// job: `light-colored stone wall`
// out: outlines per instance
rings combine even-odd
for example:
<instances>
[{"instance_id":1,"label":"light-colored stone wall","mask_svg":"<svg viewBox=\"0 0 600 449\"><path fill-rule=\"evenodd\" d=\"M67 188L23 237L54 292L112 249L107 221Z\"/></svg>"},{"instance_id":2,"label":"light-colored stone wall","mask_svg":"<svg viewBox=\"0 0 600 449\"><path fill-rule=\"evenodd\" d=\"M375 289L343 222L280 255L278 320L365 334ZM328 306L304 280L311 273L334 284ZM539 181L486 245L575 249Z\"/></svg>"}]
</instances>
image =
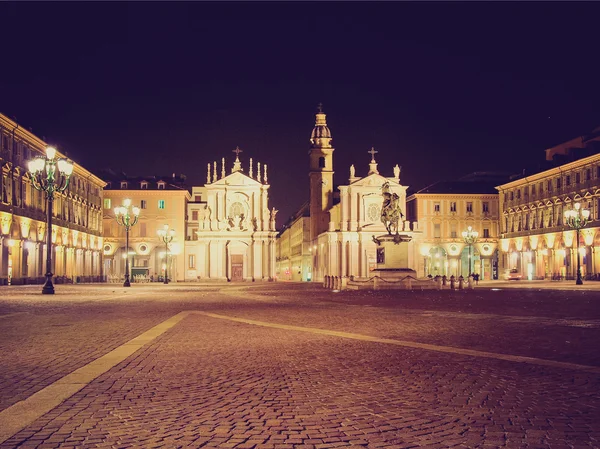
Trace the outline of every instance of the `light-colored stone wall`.
<instances>
[{"instance_id":1,"label":"light-colored stone wall","mask_svg":"<svg viewBox=\"0 0 600 449\"><path fill-rule=\"evenodd\" d=\"M581 232L579 244L580 248L580 260L583 276L591 275L600 271L600 154L596 154L515 181L498 186L501 212L500 224L502 236L500 266L503 273L511 269L516 269L525 278L537 279L559 277L575 278L577 263L577 241L575 237L575 231L569 228L564 221L564 212L572 208L574 203L578 202L591 213L589 224Z\"/></svg>"},{"instance_id":2,"label":"light-colored stone wall","mask_svg":"<svg viewBox=\"0 0 600 449\"><path fill-rule=\"evenodd\" d=\"M43 282L46 271L46 195L33 187L27 173L27 162L38 156L44 156L48 144L6 116L0 115L0 285L10 282L14 284ZM69 186L63 193L56 194L53 207L53 270L56 282L85 282L102 280L102 217L103 181L75 162ZM58 148L57 157L65 157Z\"/></svg>"},{"instance_id":3,"label":"light-colored stone wall","mask_svg":"<svg viewBox=\"0 0 600 449\"><path fill-rule=\"evenodd\" d=\"M125 270L123 258L126 238L124 227L117 224L114 214L114 208L122 205L125 199L130 199L133 206L141 207L138 223L131 228L129 236L130 251L135 254L130 254L131 268L147 269L147 273L155 279L163 275L166 262L166 250L165 245L159 237L158 232L166 224L175 231L173 240L169 245L169 279L184 281L187 261L185 255L186 221L186 210L190 195L187 190L155 189L123 189L113 188L104 191L104 215L105 239L104 243L105 275L120 278L124 276Z\"/></svg>"}]
</instances>

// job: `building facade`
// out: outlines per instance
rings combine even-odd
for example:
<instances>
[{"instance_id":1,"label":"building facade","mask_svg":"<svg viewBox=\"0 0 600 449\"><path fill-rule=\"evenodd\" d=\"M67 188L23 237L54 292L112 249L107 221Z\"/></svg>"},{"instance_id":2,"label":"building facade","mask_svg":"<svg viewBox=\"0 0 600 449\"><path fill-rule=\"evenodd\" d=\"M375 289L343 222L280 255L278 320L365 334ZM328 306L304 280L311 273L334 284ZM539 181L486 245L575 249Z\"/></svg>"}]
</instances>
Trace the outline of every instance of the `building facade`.
<instances>
[{"instance_id":1,"label":"building facade","mask_svg":"<svg viewBox=\"0 0 600 449\"><path fill-rule=\"evenodd\" d=\"M44 156L47 143L6 116L0 114L0 170L1 174L0 191L0 284L44 283L46 270L46 194L35 189L29 179L26 163L37 156ZM62 193L55 194L53 213L52 258L54 283L100 281L102 277L102 205L104 181L75 163L68 188ZM56 156L64 157L59 151Z\"/></svg>"},{"instance_id":2,"label":"building facade","mask_svg":"<svg viewBox=\"0 0 600 449\"><path fill-rule=\"evenodd\" d=\"M525 176L497 187L499 193L501 212L501 226L502 238L500 242L501 258L501 266L503 270L517 270L524 279L575 279L577 267L577 249L576 231L567 227L563 214L577 203L590 211L590 223L580 233L579 250L583 276L590 276L600 271L600 234L598 230L600 222L600 154L596 153L534 174ZM557 154L567 155L564 144L562 149L555 148L546 151L550 158ZM594 151L598 151L598 147L591 146ZM586 149L585 145L576 148Z\"/></svg>"},{"instance_id":3,"label":"building facade","mask_svg":"<svg viewBox=\"0 0 600 449\"><path fill-rule=\"evenodd\" d=\"M277 239L276 270L276 276L278 280L298 281L311 281L313 273L312 266L312 254L313 248L310 241L310 228L311 224L310 217L309 203L307 202L300 209L284 226L280 232Z\"/></svg>"},{"instance_id":4,"label":"building facade","mask_svg":"<svg viewBox=\"0 0 600 449\"><path fill-rule=\"evenodd\" d=\"M231 169L227 169L224 157L221 162L220 176L218 176L217 163L208 164L207 181L204 186L192 188L192 200L188 205L188 218L185 247L186 260L185 279L192 281L269 281L275 279L276 243L276 233L275 221L277 210L269 207L269 189L267 165L259 162L254 168L252 158L245 174L238 154L242 152L238 147L235 151L236 158Z\"/></svg>"},{"instance_id":5,"label":"building facade","mask_svg":"<svg viewBox=\"0 0 600 449\"><path fill-rule=\"evenodd\" d=\"M381 220L381 209L383 201L382 186L388 184L391 192L398 195L402 211L406 211L406 187L400 184L400 168L397 164L392 170L393 176L386 177L379 173L374 148L369 151L371 158L366 175L357 175L354 165L350 167L347 183L334 188L334 172L332 134L327 124L325 113L319 108L315 118L315 124L310 138L309 161L309 179L310 195L307 220L309 224L306 231L305 219L295 225L296 232L290 227L284 231L279 239L280 275L293 279L294 275L286 275L285 266L295 273L299 270L301 280L323 281L326 276L336 276L342 278L366 279L377 264L377 246L372 237L388 233ZM404 221L403 232L413 234L417 224ZM414 264L414 240L409 245L409 264ZM296 253L301 254L300 261ZM300 245L300 235L303 239Z\"/></svg>"},{"instance_id":6,"label":"building facade","mask_svg":"<svg viewBox=\"0 0 600 449\"><path fill-rule=\"evenodd\" d=\"M166 269L170 280L181 281L185 280L185 257L184 252L185 244L187 203L191 199L189 191L185 187L185 176L147 177L128 177L123 174L108 173L104 176L108 182L105 190L103 204L104 218L104 273L107 281L122 282L125 274L125 257L129 256L131 280L150 280L158 281L164 279ZM129 231L129 250L126 249L126 232L124 227L119 225L115 219L114 208L122 205L125 199L130 199L133 206L140 207L139 221ZM163 229L164 224L175 231L173 240L168 244L168 251L158 234L158 230Z\"/></svg>"},{"instance_id":7,"label":"building facade","mask_svg":"<svg viewBox=\"0 0 600 449\"><path fill-rule=\"evenodd\" d=\"M497 185L490 180L497 179L497 175L489 173L475 173L455 181L435 183L409 196L407 200L409 221L418 221L423 236L418 245L418 275L423 277L441 275L466 277L471 273L478 273L481 279L498 279L498 273L499 205L498 194L493 186ZM462 234L470 229L479 233L475 242L466 241Z\"/></svg>"}]
</instances>

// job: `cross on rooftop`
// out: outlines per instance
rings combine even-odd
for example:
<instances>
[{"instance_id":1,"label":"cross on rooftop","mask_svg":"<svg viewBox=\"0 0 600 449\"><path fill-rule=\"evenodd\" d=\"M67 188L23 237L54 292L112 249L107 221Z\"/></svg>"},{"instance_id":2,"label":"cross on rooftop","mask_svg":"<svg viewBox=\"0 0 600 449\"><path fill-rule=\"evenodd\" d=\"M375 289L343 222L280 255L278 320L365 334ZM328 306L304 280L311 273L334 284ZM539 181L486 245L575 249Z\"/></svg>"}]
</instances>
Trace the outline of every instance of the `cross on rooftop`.
<instances>
[{"instance_id":1,"label":"cross on rooftop","mask_svg":"<svg viewBox=\"0 0 600 449\"><path fill-rule=\"evenodd\" d=\"M236 153L236 158L240 159L239 158L239 153L243 152L244 151L240 149L237 145L235 150L232 150L232 152Z\"/></svg>"},{"instance_id":2,"label":"cross on rooftop","mask_svg":"<svg viewBox=\"0 0 600 449\"><path fill-rule=\"evenodd\" d=\"M378 153L379 152L375 150L373 146L372 148L367 152L371 154L372 158L371 162L375 162L375 158L374 157L376 153Z\"/></svg>"}]
</instances>

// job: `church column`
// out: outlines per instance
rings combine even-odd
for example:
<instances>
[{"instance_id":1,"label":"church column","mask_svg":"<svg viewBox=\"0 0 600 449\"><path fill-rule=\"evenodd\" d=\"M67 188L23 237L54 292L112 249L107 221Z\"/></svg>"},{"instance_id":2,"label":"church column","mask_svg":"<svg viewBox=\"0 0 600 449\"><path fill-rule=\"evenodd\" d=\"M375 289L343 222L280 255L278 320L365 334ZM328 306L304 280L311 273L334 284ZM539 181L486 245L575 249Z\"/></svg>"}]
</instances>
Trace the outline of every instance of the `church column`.
<instances>
[{"instance_id":1,"label":"church column","mask_svg":"<svg viewBox=\"0 0 600 449\"><path fill-rule=\"evenodd\" d=\"M275 278L275 273L276 269L275 265L276 257L276 242L274 237L270 239L269 244L270 255L269 260L269 280L274 280Z\"/></svg>"},{"instance_id":2,"label":"church column","mask_svg":"<svg viewBox=\"0 0 600 449\"><path fill-rule=\"evenodd\" d=\"M341 231L345 231L348 230L348 198L349 200L348 194L348 190L345 186L340 188L341 206L342 210L340 228Z\"/></svg>"},{"instance_id":3,"label":"church column","mask_svg":"<svg viewBox=\"0 0 600 449\"><path fill-rule=\"evenodd\" d=\"M262 208L263 220L261 229L264 231L268 231L269 229L269 217L270 219L268 212L268 198L266 189L262 189L261 191L262 195Z\"/></svg>"},{"instance_id":4,"label":"church column","mask_svg":"<svg viewBox=\"0 0 600 449\"><path fill-rule=\"evenodd\" d=\"M357 230L362 229L364 216L363 218L361 211L362 210L361 203L361 198L359 193L357 191L356 197L356 201L355 206L356 210L357 226Z\"/></svg>"},{"instance_id":5,"label":"church column","mask_svg":"<svg viewBox=\"0 0 600 449\"><path fill-rule=\"evenodd\" d=\"M343 277L347 277L348 273L347 272L347 243L342 233L341 243L340 241L341 246L340 250L341 260L341 270L340 275Z\"/></svg>"},{"instance_id":6,"label":"church column","mask_svg":"<svg viewBox=\"0 0 600 449\"><path fill-rule=\"evenodd\" d=\"M262 239L256 239L253 243L253 276L255 280L260 280L264 277L263 264L263 243Z\"/></svg>"},{"instance_id":7,"label":"church column","mask_svg":"<svg viewBox=\"0 0 600 449\"><path fill-rule=\"evenodd\" d=\"M268 240L263 240L262 243L262 271L261 276L263 280L269 278L269 253Z\"/></svg>"},{"instance_id":8,"label":"church column","mask_svg":"<svg viewBox=\"0 0 600 449\"><path fill-rule=\"evenodd\" d=\"M349 203L349 214L350 220L348 230L351 231L357 231L357 218L356 214L357 210L357 201L358 195L348 192L347 199Z\"/></svg>"},{"instance_id":9,"label":"church column","mask_svg":"<svg viewBox=\"0 0 600 449\"><path fill-rule=\"evenodd\" d=\"M357 270L358 266L358 245L355 240L351 240L348 244L349 246L348 250L349 254L348 255L348 276L358 276L359 274Z\"/></svg>"}]
</instances>

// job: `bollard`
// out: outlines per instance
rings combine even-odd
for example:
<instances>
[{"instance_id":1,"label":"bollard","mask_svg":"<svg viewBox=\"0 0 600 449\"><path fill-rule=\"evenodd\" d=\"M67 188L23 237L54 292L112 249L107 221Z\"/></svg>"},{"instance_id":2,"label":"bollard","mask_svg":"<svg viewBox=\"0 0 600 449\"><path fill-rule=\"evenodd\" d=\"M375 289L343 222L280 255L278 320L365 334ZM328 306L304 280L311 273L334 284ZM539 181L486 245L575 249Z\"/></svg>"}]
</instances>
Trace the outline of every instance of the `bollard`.
<instances>
[{"instance_id":1,"label":"bollard","mask_svg":"<svg viewBox=\"0 0 600 449\"><path fill-rule=\"evenodd\" d=\"M467 288L469 289L473 289L474 287L474 276L472 275L471 274L468 278L468 284Z\"/></svg>"},{"instance_id":2,"label":"bollard","mask_svg":"<svg viewBox=\"0 0 600 449\"><path fill-rule=\"evenodd\" d=\"M463 289L464 283L464 278L461 274L461 276L459 276L458 289L461 290Z\"/></svg>"},{"instance_id":3,"label":"bollard","mask_svg":"<svg viewBox=\"0 0 600 449\"><path fill-rule=\"evenodd\" d=\"M450 287L453 291L455 288L455 277L453 274L450 278Z\"/></svg>"},{"instance_id":4,"label":"bollard","mask_svg":"<svg viewBox=\"0 0 600 449\"><path fill-rule=\"evenodd\" d=\"M443 283L443 281L441 277L437 277L436 280L438 287L438 289L442 289Z\"/></svg>"},{"instance_id":5,"label":"bollard","mask_svg":"<svg viewBox=\"0 0 600 449\"><path fill-rule=\"evenodd\" d=\"M444 275L442 277L442 285L445 286L447 285L447 277L448 276Z\"/></svg>"}]
</instances>

